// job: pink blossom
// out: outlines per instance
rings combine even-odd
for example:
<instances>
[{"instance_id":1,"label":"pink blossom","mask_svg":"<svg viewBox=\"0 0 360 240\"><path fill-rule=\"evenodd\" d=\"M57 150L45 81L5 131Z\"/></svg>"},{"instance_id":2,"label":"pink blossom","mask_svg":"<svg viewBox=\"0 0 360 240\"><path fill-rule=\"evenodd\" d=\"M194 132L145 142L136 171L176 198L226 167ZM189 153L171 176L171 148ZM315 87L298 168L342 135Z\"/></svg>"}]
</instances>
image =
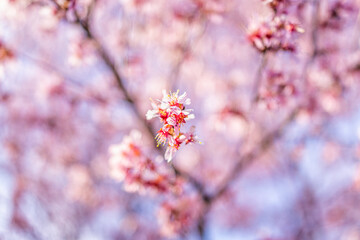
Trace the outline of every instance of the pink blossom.
<instances>
[{"instance_id":1,"label":"pink blossom","mask_svg":"<svg viewBox=\"0 0 360 240\"><path fill-rule=\"evenodd\" d=\"M277 51L282 50L291 52L295 51L295 44L293 40L295 33L303 33L304 31L299 25L288 20L284 14L280 16L276 16L270 21L263 22L262 24L249 32L248 38L255 48L261 52L273 51Z\"/></svg>"},{"instance_id":2,"label":"pink blossom","mask_svg":"<svg viewBox=\"0 0 360 240\"><path fill-rule=\"evenodd\" d=\"M132 131L129 136L125 136L123 140L120 144L112 145L109 150L110 156L109 163L112 177L124 183L125 190L131 192L136 191L143 192L146 190L154 190L158 192L169 192L174 185L174 177L171 171L146 156L143 151L141 145L141 134L137 131Z\"/></svg>"},{"instance_id":3,"label":"pink blossom","mask_svg":"<svg viewBox=\"0 0 360 240\"><path fill-rule=\"evenodd\" d=\"M190 109L185 109L185 105L190 105L191 101L187 96L186 92L179 96L179 91L175 92L170 92L169 94L163 89L163 98L156 103L152 99L151 102L153 109L147 112L146 117L149 121L150 119L158 117L163 125L157 134L155 138L158 142L158 146L162 144L163 145L168 144L165 154L165 159L169 162L171 161L175 153L184 141L186 145L191 142L198 142L197 138L194 134L195 130L193 126L189 133L185 134L181 131L181 127L189 120L195 118L194 114L190 113L194 110Z\"/></svg>"}]
</instances>

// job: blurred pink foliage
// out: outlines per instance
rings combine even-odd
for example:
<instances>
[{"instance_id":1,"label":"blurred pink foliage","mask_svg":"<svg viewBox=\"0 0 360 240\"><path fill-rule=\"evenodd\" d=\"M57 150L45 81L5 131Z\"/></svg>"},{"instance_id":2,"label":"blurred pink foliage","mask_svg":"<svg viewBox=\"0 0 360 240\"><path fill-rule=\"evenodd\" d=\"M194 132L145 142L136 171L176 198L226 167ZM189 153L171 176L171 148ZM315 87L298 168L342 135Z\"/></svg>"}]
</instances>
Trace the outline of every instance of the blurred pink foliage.
<instances>
[{"instance_id":1,"label":"blurred pink foliage","mask_svg":"<svg viewBox=\"0 0 360 240\"><path fill-rule=\"evenodd\" d=\"M0 119L2 126L0 133L0 175L2 182L0 189L0 239L87 239L223 239L360 240L360 211L358 205L360 198L360 108L360 41L359 0L75 0L0 0Z\"/></svg>"}]
</instances>

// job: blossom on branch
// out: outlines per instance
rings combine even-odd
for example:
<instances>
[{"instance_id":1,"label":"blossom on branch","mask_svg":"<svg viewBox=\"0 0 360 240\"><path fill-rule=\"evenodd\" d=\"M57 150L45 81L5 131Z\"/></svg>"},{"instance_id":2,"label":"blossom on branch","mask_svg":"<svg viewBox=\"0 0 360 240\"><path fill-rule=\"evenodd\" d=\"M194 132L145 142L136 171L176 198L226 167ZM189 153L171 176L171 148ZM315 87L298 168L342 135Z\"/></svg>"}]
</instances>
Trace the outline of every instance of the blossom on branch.
<instances>
[{"instance_id":1,"label":"blossom on branch","mask_svg":"<svg viewBox=\"0 0 360 240\"><path fill-rule=\"evenodd\" d=\"M248 37L249 40L256 49L261 52L273 51L277 51L281 50L293 52L296 50L295 45L293 38L296 33L303 33L304 31L299 25L288 20L286 18L284 15L275 17L270 21L264 22L253 30L249 32Z\"/></svg>"},{"instance_id":2,"label":"blossom on branch","mask_svg":"<svg viewBox=\"0 0 360 240\"><path fill-rule=\"evenodd\" d=\"M129 136L124 137L123 141L119 144L111 146L109 150L110 155L110 159L109 161L112 177L120 181L124 181L124 187L126 191L133 192L137 191L142 192L145 190L154 190L157 192L166 192L174 190L176 191L177 183L176 184L174 173L169 170L165 165L152 160L145 155L140 146L141 138L140 132L136 131L132 131Z\"/></svg>"},{"instance_id":3,"label":"blossom on branch","mask_svg":"<svg viewBox=\"0 0 360 240\"><path fill-rule=\"evenodd\" d=\"M188 144L195 142L199 142L197 137L195 134L195 127L192 127L189 132L185 133L181 131L181 127L189 120L195 118L194 114L190 113L194 110L190 109L185 109L185 105L190 105L191 101L189 98L186 98L186 92L179 96L179 91L167 93L164 89L163 92L163 99L155 101L151 100L153 109L148 111L146 115L147 120L150 120L154 118L159 118L163 125L157 133L155 139L157 140L158 146L167 144L167 148L165 154L165 159L169 162L171 161L175 153L179 148L182 143Z\"/></svg>"}]
</instances>

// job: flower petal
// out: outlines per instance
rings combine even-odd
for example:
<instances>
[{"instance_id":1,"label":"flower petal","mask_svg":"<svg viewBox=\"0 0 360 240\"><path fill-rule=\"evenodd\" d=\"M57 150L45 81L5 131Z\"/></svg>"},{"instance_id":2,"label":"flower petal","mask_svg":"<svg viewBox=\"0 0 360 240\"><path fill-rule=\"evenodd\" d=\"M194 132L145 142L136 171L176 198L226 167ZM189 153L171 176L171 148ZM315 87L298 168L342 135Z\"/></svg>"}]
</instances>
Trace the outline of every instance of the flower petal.
<instances>
[{"instance_id":1,"label":"flower petal","mask_svg":"<svg viewBox=\"0 0 360 240\"><path fill-rule=\"evenodd\" d=\"M156 117L159 116L158 111L159 110L148 110L146 114L146 118L147 120L151 120L151 119Z\"/></svg>"}]
</instances>

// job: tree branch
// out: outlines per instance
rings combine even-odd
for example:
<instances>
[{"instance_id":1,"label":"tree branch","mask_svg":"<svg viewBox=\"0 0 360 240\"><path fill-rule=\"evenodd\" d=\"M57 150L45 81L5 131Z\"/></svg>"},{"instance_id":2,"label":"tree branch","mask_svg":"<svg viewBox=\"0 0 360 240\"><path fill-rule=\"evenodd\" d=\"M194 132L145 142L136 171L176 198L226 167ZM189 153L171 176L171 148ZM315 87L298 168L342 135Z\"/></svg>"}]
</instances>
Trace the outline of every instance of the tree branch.
<instances>
[{"instance_id":1,"label":"tree branch","mask_svg":"<svg viewBox=\"0 0 360 240\"><path fill-rule=\"evenodd\" d=\"M224 183L214 194L210 196L210 202L218 198L226 192L230 186L235 180L243 171L245 169L249 166L272 146L277 139L282 135L283 131L290 122L292 122L299 112L299 108L294 109L289 115L280 125L277 129L271 132L264 136L264 138L260 141L258 150L254 149L249 152L240 158L240 159L235 165L230 173L224 181Z\"/></svg>"},{"instance_id":2,"label":"tree branch","mask_svg":"<svg viewBox=\"0 0 360 240\"><path fill-rule=\"evenodd\" d=\"M150 123L145 119L145 115L140 113L135 101L129 93L126 88L124 84L124 80L120 73L116 68L115 64L106 50L98 38L94 34L90 27L89 22L91 18L91 13L88 14L88 18L84 22L75 11L75 18L76 16L75 24L79 25L86 35L87 38L92 40L96 45L98 49L99 54L104 63L108 67L116 81L118 86L120 90L124 96L125 101L127 101L134 113L137 118L145 128L150 136L155 137L156 133L153 129ZM204 191L203 186L197 180L187 173L183 172L178 169L173 165L171 165L176 175L182 177L190 182L193 186L199 193L206 202L207 196ZM154 140L154 147L159 153L163 154L163 150L161 148L157 148Z\"/></svg>"}]
</instances>

